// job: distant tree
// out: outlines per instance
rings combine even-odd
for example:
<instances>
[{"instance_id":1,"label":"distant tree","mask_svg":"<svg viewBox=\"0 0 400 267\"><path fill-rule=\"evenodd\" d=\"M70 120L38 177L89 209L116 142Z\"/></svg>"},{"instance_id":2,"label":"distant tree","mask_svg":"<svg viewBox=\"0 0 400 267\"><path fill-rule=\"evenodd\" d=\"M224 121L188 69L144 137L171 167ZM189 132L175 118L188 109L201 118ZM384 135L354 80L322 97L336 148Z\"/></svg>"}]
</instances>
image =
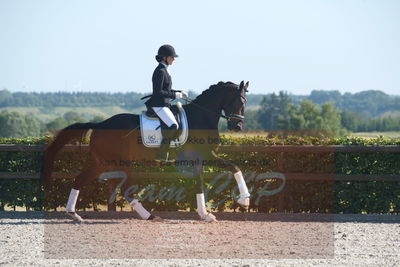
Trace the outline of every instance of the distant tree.
<instances>
[{"instance_id":1,"label":"distant tree","mask_svg":"<svg viewBox=\"0 0 400 267\"><path fill-rule=\"evenodd\" d=\"M286 129L293 130L297 130L304 129L305 121L304 116L301 114L300 114L298 106L297 106L293 104L289 104L288 109L288 113L289 119L287 123L288 123L288 128Z\"/></svg>"},{"instance_id":2,"label":"distant tree","mask_svg":"<svg viewBox=\"0 0 400 267\"><path fill-rule=\"evenodd\" d=\"M66 112L63 117L69 125L70 124L78 122L85 122L85 119L81 117L78 113L73 111L68 111L70 112Z\"/></svg>"},{"instance_id":3,"label":"distant tree","mask_svg":"<svg viewBox=\"0 0 400 267\"><path fill-rule=\"evenodd\" d=\"M52 131L59 130L65 128L68 124L68 123L64 118L60 117L57 118L51 121L45 125L45 130L48 131Z\"/></svg>"},{"instance_id":4,"label":"distant tree","mask_svg":"<svg viewBox=\"0 0 400 267\"><path fill-rule=\"evenodd\" d=\"M257 119L258 110L245 110L245 118L243 128L246 130L257 130L261 129L261 126Z\"/></svg>"},{"instance_id":5,"label":"distant tree","mask_svg":"<svg viewBox=\"0 0 400 267\"><path fill-rule=\"evenodd\" d=\"M288 107L290 102L290 98L286 92L280 91L278 96L274 93L264 97L260 104L260 109L258 113L257 121L262 128L268 130L272 130L286 128L288 123L285 123L285 120L288 119Z\"/></svg>"},{"instance_id":6,"label":"distant tree","mask_svg":"<svg viewBox=\"0 0 400 267\"><path fill-rule=\"evenodd\" d=\"M278 125L284 125L285 128L280 128L278 129L301 130L327 130L332 131L333 134L337 136L343 135L345 132L341 125L341 119L340 115L339 110L334 107L332 103L329 102L325 103L320 107L309 100L302 100L299 107L290 103L287 107L287 118L281 117L278 116Z\"/></svg>"},{"instance_id":7,"label":"distant tree","mask_svg":"<svg viewBox=\"0 0 400 267\"><path fill-rule=\"evenodd\" d=\"M274 93L272 94L264 97L260 104L261 106L258 115L258 121L264 130L276 129L276 120L279 110L279 103L278 96Z\"/></svg>"},{"instance_id":8,"label":"distant tree","mask_svg":"<svg viewBox=\"0 0 400 267\"><path fill-rule=\"evenodd\" d=\"M358 130L363 131L383 131L381 132L388 131L399 131L400 129L400 118L399 116L391 117L393 116L384 117L380 116L382 117L378 117L367 120L366 122L361 129Z\"/></svg>"},{"instance_id":9,"label":"distant tree","mask_svg":"<svg viewBox=\"0 0 400 267\"><path fill-rule=\"evenodd\" d=\"M12 95L8 90L4 89L2 90L0 90L0 107L6 107L10 105L10 103L12 103L13 96Z\"/></svg>"},{"instance_id":10,"label":"distant tree","mask_svg":"<svg viewBox=\"0 0 400 267\"><path fill-rule=\"evenodd\" d=\"M92 122L97 123L105 120L106 118L102 116L98 115L96 116L92 119L89 121Z\"/></svg>"},{"instance_id":11,"label":"distant tree","mask_svg":"<svg viewBox=\"0 0 400 267\"><path fill-rule=\"evenodd\" d=\"M323 123L322 128L324 130L328 130L333 131L334 135L337 136L342 136L347 133L346 129L342 127L341 121L341 117L339 109L335 108L333 104L334 103L328 102L324 103L321 107L321 115L323 119Z\"/></svg>"},{"instance_id":12,"label":"distant tree","mask_svg":"<svg viewBox=\"0 0 400 267\"><path fill-rule=\"evenodd\" d=\"M335 106L340 107L342 98L341 93L337 90L332 91L322 90L313 90L308 98L310 100L314 103L321 105L327 102L332 102Z\"/></svg>"},{"instance_id":13,"label":"distant tree","mask_svg":"<svg viewBox=\"0 0 400 267\"><path fill-rule=\"evenodd\" d=\"M0 137L18 137L20 138L32 136L35 137L39 136L42 134L40 121L32 115L24 115L14 112L2 111L0 114Z\"/></svg>"},{"instance_id":14,"label":"distant tree","mask_svg":"<svg viewBox=\"0 0 400 267\"><path fill-rule=\"evenodd\" d=\"M311 129L315 130L319 129L323 129L323 120L319 107L313 103L309 100L303 100L300 105L299 110L299 115L303 117L304 119L304 124L302 125L302 129Z\"/></svg>"},{"instance_id":15,"label":"distant tree","mask_svg":"<svg viewBox=\"0 0 400 267\"><path fill-rule=\"evenodd\" d=\"M353 94L347 93L343 95L342 104L341 108L346 109L350 111L356 112L363 117L368 118L378 116L382 113L389 110L396 98L388 95L383 92L375 90L369 90ZM400 106L397 106L397 110L399 110Z\"/></svg>"},{"instance_id":16,"label":"distant tree","mask_svg":"<svg viewBox=\"0 0 400 267\"><path fill-rule=\"evenodd\" d=\"M352 112L345 109L341 113L341 126L350 131L362 131L361 128L364 127L365 127L366 119L362 117L358 114L356 112Z\"/></svg>"}]
</instances>

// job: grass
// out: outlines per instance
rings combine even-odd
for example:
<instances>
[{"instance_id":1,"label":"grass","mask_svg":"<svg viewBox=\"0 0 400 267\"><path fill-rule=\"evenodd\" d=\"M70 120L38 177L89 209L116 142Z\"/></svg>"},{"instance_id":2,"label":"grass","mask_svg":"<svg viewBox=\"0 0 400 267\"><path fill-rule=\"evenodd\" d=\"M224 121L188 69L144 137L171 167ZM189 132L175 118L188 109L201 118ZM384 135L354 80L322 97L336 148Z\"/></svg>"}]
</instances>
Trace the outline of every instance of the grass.
<instances>
[{"instance_id":1,"label":"grass","mask_svg":"<svg viewBox=\"0 0 400 267\"><path fill-rule=\"evenodd\" d=\"M246 130L238 132L223 131L220 133L228 137L256 137L254 136L266 137L272 135L279 135L283 133L285 133L285 130L276 131L258 130ZM375 138L381 136L383 136L389 138L400 138L400 131L391 131L389 132L358 132L350 133L349 136L368 138ZM304 130L305 131L298 130L300 131L291 131L291 135L305 135L303 134L307 132Z\"/></svg>"},{"instance_id":2,"label":"grass","mask_svg":"<svg viewBox=\"0 0 400 267\"><path fill-rule=\"evenodd\" d=\"M358 132L350 134L351 136L369 138L375 138L381 136L382 136L390 138L400 138L400 131L391 131L389 132Z\"/></svg>"},{"instance_id":3,"label":"grass","mask_svg":"<svg viewBox=\"0 0 400 267\"><path fill-rule=\"evenodd\" d=\"M14 107L0 108L0 112L4 110L11 112L17 112L24 115L31 114L38 118L42 122L46 123L59 117L61 117L66 113L70 111L76 112L82 117L89 120L97 116L108 118L116 114L123 113L132 113L139 114L141 110L145 110L145 105L143 108L129 109L125 109L118 106L107 106L103 107L80 107L76 108L70 107L56 107L52 108L34 107Z\"/></svg>"}]
</instances>

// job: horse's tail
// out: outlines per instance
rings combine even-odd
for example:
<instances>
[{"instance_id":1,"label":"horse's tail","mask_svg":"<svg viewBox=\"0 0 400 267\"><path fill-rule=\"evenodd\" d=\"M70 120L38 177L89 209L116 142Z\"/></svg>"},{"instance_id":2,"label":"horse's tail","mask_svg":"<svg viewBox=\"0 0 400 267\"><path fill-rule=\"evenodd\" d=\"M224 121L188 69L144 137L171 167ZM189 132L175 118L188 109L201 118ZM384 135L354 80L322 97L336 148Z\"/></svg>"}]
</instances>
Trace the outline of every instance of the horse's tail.
<instances>
[{"instance_id":1,"label":"horse's tail","mask_svg":"<svg viewBox=\"0 0 400 267\"><path fill-rule=\"evenodd\" d=\"M41 181L47 191L51 183L51 174L53 170L55 156L62 148L64 146L70 141L75 139L82 140L90 129L96 128L96 123L76 123L66 127L59 132L55 137L52 143L46 148L44 152L41 173Z\"/></svg>"}]
</instances>

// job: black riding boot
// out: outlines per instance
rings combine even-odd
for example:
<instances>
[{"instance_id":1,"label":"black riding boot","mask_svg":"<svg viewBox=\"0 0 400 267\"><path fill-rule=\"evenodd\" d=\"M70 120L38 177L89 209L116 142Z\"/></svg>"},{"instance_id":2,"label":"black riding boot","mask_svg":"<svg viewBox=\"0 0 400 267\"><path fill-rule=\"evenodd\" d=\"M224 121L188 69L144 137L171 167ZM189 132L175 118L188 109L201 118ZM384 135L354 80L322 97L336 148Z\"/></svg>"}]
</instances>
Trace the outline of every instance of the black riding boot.
<instances>
[{"instance_id":1,"label":"black riding boot","mask_svg":"<svg viewBox=\"0 0 400 267\"><path fill-rule=\"evenodd\" d=\"M155 159L156 161L171 162L173 161L173 159L169 159L168 156L169 155L168 151L170 146L170 142L172 141L176 131L177 131L177 128L175 124L165 129L162 129L162 133L163 137L161 143L158 153L158 154Z\"/></svg>"},{"instance_id":2,"label":"black riding boot","mask_svg":"<svg viewBox=\"0 0 400 267\"><path fill-rule=\"evenodd\" d=\"M167 162L168 160L168 150L170 145L168 141L168 138L163 137L162 142L159 149L158 154L155 159L156 161L160 161Z\"/></svg>"}]
</instances>

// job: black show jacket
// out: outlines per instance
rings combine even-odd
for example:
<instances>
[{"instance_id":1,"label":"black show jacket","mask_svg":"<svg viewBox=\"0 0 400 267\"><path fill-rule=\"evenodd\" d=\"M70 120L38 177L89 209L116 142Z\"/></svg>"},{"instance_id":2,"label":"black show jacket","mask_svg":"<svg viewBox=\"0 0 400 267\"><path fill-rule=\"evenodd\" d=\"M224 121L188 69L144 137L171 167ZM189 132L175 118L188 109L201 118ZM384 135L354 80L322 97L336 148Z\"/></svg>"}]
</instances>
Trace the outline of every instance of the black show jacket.
<instances>
[{"instance_id":1,"label":"black show jacket","mask_svg":"<svg viewBox=\"0 0 400 267\"><path fill-rule=\"evenodd\" d=\"M150 99L145 102L146 106L151 107L161 107L165 106L169 104L170 100L175 98L175 90L172 89L172 81L171 77L168 72L166 66L160 63L156 68L153 73L152 79L153 89L153 93Z\"/></svg>"}]
</instances>

